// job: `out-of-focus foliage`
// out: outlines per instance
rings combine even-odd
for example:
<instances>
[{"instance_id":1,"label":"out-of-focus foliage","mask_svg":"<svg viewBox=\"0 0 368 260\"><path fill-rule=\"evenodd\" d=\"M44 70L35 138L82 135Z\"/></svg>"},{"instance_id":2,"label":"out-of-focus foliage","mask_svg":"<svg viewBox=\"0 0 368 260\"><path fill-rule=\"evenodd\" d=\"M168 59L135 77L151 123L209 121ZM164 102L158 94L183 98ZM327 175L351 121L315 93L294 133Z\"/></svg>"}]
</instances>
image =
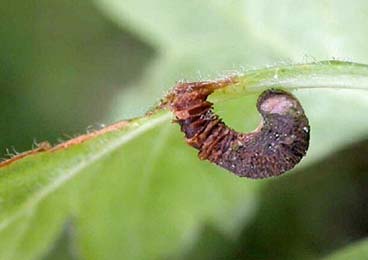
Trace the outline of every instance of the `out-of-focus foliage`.
<instances>
[{"instance_id":1,"label":"out-of-focus foliage","mask_svg":"<svg viewBox=\"0 0 368 260\"><path fill-rule=\"evenodd\" d=\"M364 176L368 169L364 157L368 145L363 143L333 156L344 145L358 142L367 136L366 110L368 105L366 92L326 90L296 91L311 119L312 131L312 148L305 164L292 174L270 181L255 182L234 177L207 163L199 161L191 148L185 146L178 128L169 124L169 117L148 119L119 132L107 135L66 151L27 159L0 172L1 199L0 210L0 255L5 259L59 258L90 259L145 258L212 259L218 257L242 259L316 259L368 234L367 211L364 206L367 180ZM33 138L54 140L64 134L83 132L88 125L103 121L107 122L145 113L179 78L195 79L213 77L218 73L284 62L297 62L315 59L343 58L368 64L366 28L368 5L365 1L355 1L353 5L345 1L173 1L101 0L93 2L57 1L2 2L0 36L0 91L2 147L30 147ZM255 97L251 96L216 104L216 108L229 124L239 130L252 129L258 119L254 109Z\"/></svg>"},{"instance_id":2,"label":"out-of-focus foliage","mask_svg":"<svg viewBox=\"0 0 368 260\"><path fill-rule=\"evenodd\" d=\"M14 148L18 151L30 149L33 141L68 139L73 135L85 132L88 126L97 127L99 123L103 123L112 98L134 80L138 80L142 65L154 56L154 50L129 33L120 31L118 26L105 17L88 1L75 1L69 0L51 1L43 0L37 1L1 0L0 5L0 97L1 111L0 144L1 154L5 154L5 148Z\"/></svg>"},{"instance_id":3,"label":"out-of-focus foliage","mask_svg":"<svg viewBox=\"0 0 368 260\"><path fill-rule=\"evenodd\" d=\"M339 260L358 259L367 259L368 253L368 249L367 240L365 240L359 243L356 243L352 246L347 247L342 250L340 250L334 254L326 258L325 260Z\"/></svg>"}]
</instances>

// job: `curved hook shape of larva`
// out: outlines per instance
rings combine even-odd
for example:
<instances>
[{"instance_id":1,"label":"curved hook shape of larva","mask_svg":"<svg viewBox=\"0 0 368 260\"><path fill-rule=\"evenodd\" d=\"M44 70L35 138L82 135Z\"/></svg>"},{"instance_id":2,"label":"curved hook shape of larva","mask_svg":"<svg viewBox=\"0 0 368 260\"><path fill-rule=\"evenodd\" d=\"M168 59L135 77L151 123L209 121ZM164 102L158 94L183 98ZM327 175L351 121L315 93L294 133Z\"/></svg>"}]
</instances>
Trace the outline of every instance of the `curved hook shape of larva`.
<instances>
[{"instance_id":1,"label":"curved hook shape of larva","mask_svg":"<svg viewBox=\"0 0 368 260\"><path fill-rule=\"evenodd\" d=\"M185 135L188 144L199 150L199 158L208 160L232 172L241 177L258 178L264 178L279 175L293 168L305 155L309 145L310 131L309 122L299 101L290 93L277 89L266 90L258 97L257 108L262 116L262 121L257 129L250 133L240 133L228 127L212 110L213 104L206 99L219 85L215 82L195 82L193 83L179 83L168 97L169 108L173 111L180 126Z\"/></svg>"}]
</instances>

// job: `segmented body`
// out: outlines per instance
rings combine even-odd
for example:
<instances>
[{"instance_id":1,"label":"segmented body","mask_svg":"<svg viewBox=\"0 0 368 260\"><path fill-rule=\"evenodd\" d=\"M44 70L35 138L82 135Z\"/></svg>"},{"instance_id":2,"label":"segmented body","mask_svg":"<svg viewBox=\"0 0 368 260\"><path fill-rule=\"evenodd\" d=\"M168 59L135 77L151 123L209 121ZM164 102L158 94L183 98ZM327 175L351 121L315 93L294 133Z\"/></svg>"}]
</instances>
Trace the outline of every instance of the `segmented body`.
<instances>
[{"instance_id":1,"label":"segmented body","mask_svg":"<svg viewBox=\"0 0 368 260\"><path fill-rule=\"evenodd\" d=\"M206 99L212 92L227 82L196 82L194 83L179 83L169 97L169 106L176 117L176 121L180 126L185 135L186 140L188 144L199 150L199 158L208 160L242 177L263 178L279 175L293 168L305 155L309 145L310 131L308 120L300 103L293 95L282 90L274 89L265 91L258 97L257 108L263 119L259 127L252 133L240 133L228 127L213 111L213 104Z\"/></svg>"}]
</instances>

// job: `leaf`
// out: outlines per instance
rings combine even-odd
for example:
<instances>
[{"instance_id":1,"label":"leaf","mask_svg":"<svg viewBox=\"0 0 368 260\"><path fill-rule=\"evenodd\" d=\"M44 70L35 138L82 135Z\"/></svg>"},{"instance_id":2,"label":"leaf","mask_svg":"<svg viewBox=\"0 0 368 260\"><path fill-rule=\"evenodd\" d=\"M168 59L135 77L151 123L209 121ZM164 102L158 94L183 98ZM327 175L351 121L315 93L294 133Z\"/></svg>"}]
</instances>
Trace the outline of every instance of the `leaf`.
<instances>
[{"instance_id":1,"label":"leaf","mask_svg":"<svg viewBox=\"0 0 368 260\"><path fill-rule=\"evenodd\" d=\"M304 55L311 55L316 58L346 57L363 63L368 57L362 43L367 42L367 38L361 34L367 26L366 13L368 5L364 0L355 1L353 7L344 1L322 1L315 0L306 2L301 0L286 0L281 3L268 1L249 0L231 1L214 1L200 2L196 1L164 0L149 1L141 0L129 0L122 2L118 0L96 0L96 4L116 22L136 33L146 40L163 49L175 50L177 54L185 50L193 52L197 49L210 49L225 47L219 55L234 55L242 53L253 60L247 60L247 64L255 65L254 61L261 58L273 59L302 57ZM341 17L341 10L346 10L345 15ZM251 51L257 49L256 53Z\"/></svg>"},{"instance_id":2,"label":"leaf","mask_svg":"<svg viewBox=\"0 0 368 260\"><path fill-rule=\"evenodd\" d=\"M368 9L368 2L361 0L355 1L353 6L345 1L318 1L286 0L281 3L276 1L241 0L237 1L208 1L204 2L171 0L146 1L142 0L96 0L96 4L112 19L120 25L139 35L143 39L155 46L159 54L141 81L134 83L132 88L117 96L113 105L115 119L122 115L136 116L161 97L176 81L181 79L194 80L212 78L219 72L249 71L256 67L274 64L278 67L307 60L323 60L335 57L368 64L368 53L366 49L368 39L365 35L367 24L366 13ZM313 126L310 159L321 160L330 153L347 144L355 142L366 136L368 125L365 112L368 107L368 96L360 91L333 91L319 88L311 90L299 90L295 93L305 108ZM221 109L227 122L238 129L251 129L255 127L236 120L244 112L229 110L223 105ZM251 103L255 103L256 97L231 101L233 107L248 109ZM339 86L341 78L333 74L326 87ZM274 81L281 86L288 84L297 84L298 78L290 82ZM254 109L247 117L254 123L257 114ZM318 75L311 78L308 74L309 83L315 85L313 81L318 80ZM342 17L341 10L347 10ZM279 74L271 70L274 76Z\"/></svg>"},{"instance_id":3,"label":"leaf","mask_svg":"<svg viewBox=\"0 0 368 260\"><path fill-rule=\"evenodd\" d=\"M323 259L328 260L340 260L361 259L368 259L368 240L363 240L358 242L357 242L338 251Z\"/></svg>"},{"instance_id":4,"label":"leaf","mask_svg":"<svg viewBox=\"0 0 368 260\"><path fill-rule=\"evenodd\" d=\"M179 247L179 241L189 244L199 230L199 223L206 221L219 225L226 232L234 231L234 225L246 214L251 214L254 204L253 187L247 182L237 182L237 179L208 164L194 164L198 159L191 149L185 146L177 127L169 124L170 114L161 113L150 118L131 123L129 127L66 150L41 154L24 159L1 170L0 181L0 195L2 200L0 218L0 259L32 259L44 252L60 231L63 223L70 219L75 226L79 254L88 259L138 258L161 255Z\"/></svg>"},{"instance_id":5,"label":"leaf","mask_svg":"<svg viewBox=\"0 0 368 260\"><path fill-rule=\"evenodd\" d=\"M235 237L239 231L238 227L252 216L256 208L257 190L264 183L236 177L213 165L198 159L194 150L186 145L177 125L170 124L171 113L164 110L158 110L150 115L132 120L111 131L104 130L102 134L83 142L72 141L53 150L26 157L0 169L0 259L34 259L44 254L62 231L64 225L72 226L74 255L87 259L141 259L166 257L193 245L203 223L212 226L227 236ZM304 86L315 87L327 86L338 78L342 88L368 89L368 66L349 63L329 62L265 69L238 76L239 84L226 86L214 96L219 104L227 98L235 95L239 96L255 90L277 85L278 80L291 88ZM244 116L253 115L253 110L243 110ZM245 104L250 108L253 104L251 100ZM279 77L275 79L274 74L277 70ZM310 81L310 77L315 77L316 81Z\"/></svg>"}]
</instances>

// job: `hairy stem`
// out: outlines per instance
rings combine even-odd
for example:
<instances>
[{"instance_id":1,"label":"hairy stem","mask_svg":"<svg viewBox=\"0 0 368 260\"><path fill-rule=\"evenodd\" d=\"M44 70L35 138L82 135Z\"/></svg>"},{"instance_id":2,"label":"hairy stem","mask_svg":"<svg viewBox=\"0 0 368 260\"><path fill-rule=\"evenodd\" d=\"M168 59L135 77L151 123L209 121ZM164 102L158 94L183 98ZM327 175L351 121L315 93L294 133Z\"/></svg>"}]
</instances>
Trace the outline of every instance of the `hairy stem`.
<instances>
[{"instance_id":1,"label":"hairy stem","mask_svg":"<svg viewBox=\"0 0 368 260\"><path fill-rule=\"evenodd\" d=\"M368 65L348 62L338 61L324 61L313 63L272 67L264 69L249 71L243 74L233 76L233 83L229 84L225 87L219 88L209 97L212 102L218 102L222 100L264 90L268 88L281 88L289 90L309 88L347 89L368 90Z\"/></svg>"}]
</instances>

